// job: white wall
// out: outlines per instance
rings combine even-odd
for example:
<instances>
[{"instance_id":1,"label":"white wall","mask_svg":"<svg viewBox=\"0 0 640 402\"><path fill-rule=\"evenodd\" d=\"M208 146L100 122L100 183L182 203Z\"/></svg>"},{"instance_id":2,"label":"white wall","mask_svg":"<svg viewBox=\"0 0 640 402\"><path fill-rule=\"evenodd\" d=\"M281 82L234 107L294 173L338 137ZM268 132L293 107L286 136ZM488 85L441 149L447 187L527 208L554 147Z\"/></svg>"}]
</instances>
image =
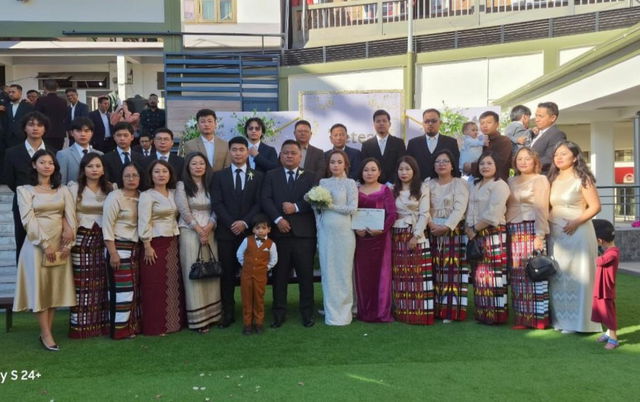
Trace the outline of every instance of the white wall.
<instances>
[{"instance_id":1,"label":"white wall","mask_svg":"<svg viewBox=\"0 0 640 402\"><path fill-rule=\"evenodd\" d=\"M508 57L485 59L478 59L458 62L418 65L417 70L416 88L417 94L418 108L441 107L443 103L450 107L472 107L488 105L493 100L505 95L542 75L543 71L543 56L541 52L536 54Z\"/></svg>"},{"instance_id":2,"label":"white wall","mask_svg":"<svg viewBox=\"0 0 640 402\"><path fill-rule=\"evenodd\" d=\"M30 0L26 1L6 0L0 0L0 21L44 21L51 22L72 21L95 22L131 22L164 23L164 0L158 0L66 0L62 1L44 0Z\"/></svg>"},{"instance_id":3,"label":"white wall","mask_svg":"<svg viewBox=\"0 0 640 402\"><path fill-rule=\"evenodd\" d=\"M306 74L289 77L288 110L299 110L299 93L302 91L341 91L368 90L403 89L403 70L399 68L394 69L378 70L372 70L335 74L313 75Z\"/></svg>"},{"instance_id":4,"label":"white wall","mask_svg":"<svg viewBox=\"0 0 640 402\"><path fill-rule=\"evenodd\" d=\"M559 65L563 65L590 50L593 49L593 46L586 47L582 47L567 49L560 50L559 55Z\"/></svg>"}]
</instances>

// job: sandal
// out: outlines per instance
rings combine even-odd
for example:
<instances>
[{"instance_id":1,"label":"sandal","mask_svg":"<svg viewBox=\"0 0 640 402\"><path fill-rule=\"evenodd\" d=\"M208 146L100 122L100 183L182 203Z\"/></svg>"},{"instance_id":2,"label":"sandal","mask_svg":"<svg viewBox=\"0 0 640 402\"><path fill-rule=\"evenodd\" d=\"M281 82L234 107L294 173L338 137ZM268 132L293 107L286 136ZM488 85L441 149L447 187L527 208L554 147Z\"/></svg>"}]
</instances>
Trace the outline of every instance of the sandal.
<instances>
[{"instance_id":1,"label":"sandal","mask_svg":"<svg viewBox=\"0 0 640 402\"><path fill-rule=\"evenodd\" d=\"M618 348L619 346L619 342L616 340L609 338L604 348L608 350L612 350Z\"/></svg>"},{"instance_id":2,"label":"sandal","mask_svg":"<svg viewBox=\"0 0 640 402\"><path fill-rule=\"evenodd\" d=\"M596 342L601 343L605 343L610 339L609 336L605 333L598 338L597 338Z\"/></svg>"}]
</instances>

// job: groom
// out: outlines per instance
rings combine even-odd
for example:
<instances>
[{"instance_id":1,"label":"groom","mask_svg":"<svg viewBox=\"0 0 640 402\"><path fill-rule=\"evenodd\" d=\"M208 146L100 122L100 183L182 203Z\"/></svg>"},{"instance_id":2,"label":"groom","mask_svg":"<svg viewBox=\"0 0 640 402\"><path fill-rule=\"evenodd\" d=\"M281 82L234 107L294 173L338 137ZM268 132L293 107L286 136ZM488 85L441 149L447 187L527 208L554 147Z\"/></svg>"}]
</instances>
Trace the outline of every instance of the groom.
<instances>
[{"instance_id":1,"label":"groom","mask_svg":"<svg viewBox=\"0 0 640 402\"><path fill-rule=\"evenodd\" d=\"M276 225L272 235L278 249L278 262L274 269L273 280L273 312L274 320L270 327L279 328L286 319L287 295L288 283L292 268L295 269L299 285L299 304L303 326L308 327L314 326L313 311L314 290L313 283L313 269L316 246L316 231L314 215L310 206L304 199L304 195L318 182L314 173L300 168L302 153L301 145L296 140L286 140L281 147L280 160L283 167L271 170L265 176L262 194L262 209Z\"/></svg>"}]
</instances>

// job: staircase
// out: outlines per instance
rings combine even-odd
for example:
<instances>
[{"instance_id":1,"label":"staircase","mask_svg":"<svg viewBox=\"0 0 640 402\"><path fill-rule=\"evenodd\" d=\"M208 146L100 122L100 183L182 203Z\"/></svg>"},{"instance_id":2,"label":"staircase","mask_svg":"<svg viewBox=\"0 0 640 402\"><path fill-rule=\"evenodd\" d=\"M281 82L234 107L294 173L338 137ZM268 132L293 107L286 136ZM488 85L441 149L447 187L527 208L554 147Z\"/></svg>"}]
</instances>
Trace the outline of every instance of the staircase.
<instances>
[{"instance_id":1,"label":"staircase","mask_svg":"<svg viewBox=\"0 0 640 402\"><path fill-rule=\"evenodd\" d=\"M16 276L15 251L15 243L13 219L12 208L13 192L6 186L2 185L0 188L0 298L5 297L13 297L15 288Z\"/></svg>"}]
</instances>

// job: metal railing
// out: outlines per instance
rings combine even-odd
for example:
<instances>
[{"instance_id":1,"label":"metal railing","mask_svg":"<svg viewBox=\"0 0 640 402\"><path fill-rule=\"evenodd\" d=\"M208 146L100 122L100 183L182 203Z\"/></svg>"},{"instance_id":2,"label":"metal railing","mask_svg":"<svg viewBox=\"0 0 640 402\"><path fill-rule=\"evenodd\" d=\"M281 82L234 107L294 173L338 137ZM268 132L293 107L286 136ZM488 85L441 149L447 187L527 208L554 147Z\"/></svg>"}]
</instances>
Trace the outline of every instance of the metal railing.
<instances>
[{"instance_id":1,"label":"metal railing","mask_svg":"<svg viewBox=\"0 0 640 402\"><path fill-rule=\"evenodd\" d=\"M640 219L640 186L632 185L617 185L613 186L597 186L600 197L602 207L613 207L614 215L615 222L632 222Z\"/></svg>"}]
</instances>

